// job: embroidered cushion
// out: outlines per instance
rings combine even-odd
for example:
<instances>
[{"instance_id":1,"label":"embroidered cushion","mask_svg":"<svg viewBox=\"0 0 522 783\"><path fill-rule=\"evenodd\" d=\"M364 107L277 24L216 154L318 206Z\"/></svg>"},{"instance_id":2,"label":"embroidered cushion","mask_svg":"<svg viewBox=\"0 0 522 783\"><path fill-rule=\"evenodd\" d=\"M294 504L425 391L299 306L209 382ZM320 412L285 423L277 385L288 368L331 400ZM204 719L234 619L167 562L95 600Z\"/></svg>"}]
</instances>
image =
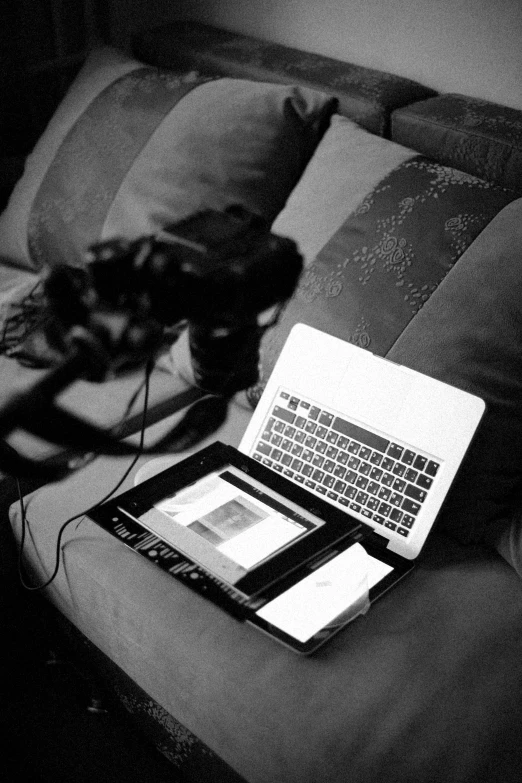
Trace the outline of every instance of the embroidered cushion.
<instances>
[{"instance_id":1,"label":"embroidered cushion","mask_svg":"<svg viewBox=\"0 0 522 783\"><path fill-rule=\"evenodd\" d=\"M462 254L495 215L515 197L513 192L418 155L413 150L371 135L344 118L336 116L286 206L272 226L275 231L293 237L304 251L307 267L297 291L287 307L279 326L266 334L262 346L260 389L250 391L253 403L271 371L292 326L301 321L384 356L403 330L431 295Z\"/></svg>"},{"instance_id":2,"label":"embroidered cushion","mask_svg":"<svg viewBox=\"0 0 522 783\"><path fill-rule=\"evenodd\" d=\"M522 201L511 191L438 163L382 139L368 138L365 159L371 172L373 158L382 160L365 179L355 176L356 187L350 197L351 173L364 170L364 143L348 121L335 119L273 228L297 238L302 237L309 265L278 326L264 336L261 352L261 380L257 387L247 391L247 398L254 406L292 325L300 320L402 364L482 396L488 407L477 437L471 447L437 523L463 542L482 540L487 531L499 527L518 508L522 484L522 368L519 349L522 338L522 279L520 268L522 245ZM337 204L326 222L332 234L327 239L323 231L314 245L314 230L324 222L318 194L325 205ZM334 169L335 155L328 154L344 142L342 173Z\"/></svg>"},{"instance_id":3,"label":"embroidered cushion","mask_svg":"<svg viewBox=\"0 0 522 783\"><path fill-rule=\"evenodd\" d=\"M235 79L201 78L195 73L173 73L144 65L106 47L93 52L27 162L26 170L0 220L0 251L13 262L34 270L56 262L81 263L82 253L91 242L117 235L132 237L151 232L203 208L223 208L236 202L273 220L284 205L328 123L335 101L322 93L305 88Z\"/></svg>"}]
</instances>

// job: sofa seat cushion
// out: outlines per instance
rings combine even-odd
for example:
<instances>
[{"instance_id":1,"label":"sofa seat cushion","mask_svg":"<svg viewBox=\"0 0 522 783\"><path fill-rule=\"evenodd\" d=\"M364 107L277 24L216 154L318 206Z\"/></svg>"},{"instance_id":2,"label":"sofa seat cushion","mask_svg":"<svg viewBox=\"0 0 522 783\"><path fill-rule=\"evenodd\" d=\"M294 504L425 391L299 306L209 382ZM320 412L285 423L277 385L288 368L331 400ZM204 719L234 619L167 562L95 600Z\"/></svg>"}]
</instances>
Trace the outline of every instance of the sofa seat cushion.
<instances>
[{"instance_id":1,"label":"sofa seat cushion","mask_svg":"<svg viewBox=\"0 0 522 783\"><path fill-rule=\"evenodd\" d=\"M522 585L516 574L496 555L434 535L424 550L417 570L313 657L301 658L248 626L242 625L85 519L67 528L62 547L63 566L47 594L63 613L150 696L251 783L291 783L344 782L348 773L352 783L381 783L384 769L389 780L431 783L443 762L445 779L460 783L478 780L516 783L522 759L520 728L522 709L515 684L520 682ZM57 530L66 518L101 498L123 471L122 460L100 459L60 484L39 491L28 498L27 511L30 527L27 556L34 579L42 579L53 570ZM236 443L247 414L236 411L219 435L227 442ZM19 509L14 505L11 515L15 531L20 535Z\"/></svg>"}]
</instances>

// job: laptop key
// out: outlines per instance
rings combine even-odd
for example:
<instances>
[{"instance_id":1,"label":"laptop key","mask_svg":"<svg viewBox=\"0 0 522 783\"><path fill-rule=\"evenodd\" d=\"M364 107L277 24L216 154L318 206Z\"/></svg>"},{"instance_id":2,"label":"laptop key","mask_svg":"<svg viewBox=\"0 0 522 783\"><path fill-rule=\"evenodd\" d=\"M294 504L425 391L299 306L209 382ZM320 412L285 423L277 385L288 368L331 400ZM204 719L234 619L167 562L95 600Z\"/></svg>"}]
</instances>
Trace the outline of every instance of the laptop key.
<instances>
[{"instance_id":1,"label":"laptop key","mask_svg":"<svg viewBox=\"0 0 522 783\"><path fill-rule=\"evenodd\" d=\"M350 437L375 450L385 453L390 441L385 438L339 417L335 417L332 423L332 429L339 433Z\"/></svg>"},{"instance_id":2,"label":"laptop key","mask_svg":"<svg viewBox=\"0 0 522 783\"><path fill-rule=\"evenodd\" d=\"M408 449L403 452L402 458L401 456L401 461L407 465L412 465L414 461L416 456L414 452Z\"/></svg>"},{"instance_id":3,"label":"laptop key","mask_svg":"<svg viewBox=\"0 0 522 783\"><path fill-rule=\"evenodd\" d=\"M419 487L411 484L407 484L404 494L409 497L422 503L425 499L427 494L426 491Z\"/></svg>"},{"instance_id":4,"label":"laptop key","mask_svg":"<svg viewBox=\"0 0 522 783\"><path fill-rule=\"evenodd\" d=\"M412 500L405 498L403 502L401 507L405 512L413 515L417 515L420 510L421 506L417 503Z\"/></svg>"},{"instance_id":5,"label":"laptop key","mask_svg":"<svg viewBox=\"0 0 522 783\"><path fill-rule=\"evenodd\" d=\"M287 422L288 423L293 424L296 418L296 414L289 410L276 405L273 409L272 412L273 415Z\"/></svg>"},{"instance_id":6,"label":"laptop key","mask_svg":"<svg viewBox=\"0 0 522 783\"><path fill-rule=\"evenodd\" d=\"M425 489L429 489L433 483L433 479L424 474L419 474L419 475L416 482L418 486L419 486Z\"/></svg>"},{"instance_id":7,"label":"laptop key","mask_svg":"<svg viewBox=\"0 0 522 783\"><path fill-rule=\"evenodd\" d=\"M288 402L274 407L259 437L253 457L318 494L326 495L328 499L382 525L406 538L414 524L422 504L426 499L440 465L436 460L418 454L406 445L401 445L312 404L286 395Z\"/></svg>"},{"instance_id":8,"label":"laptop key","mask_svg":"<svg viewBox=\"0 0 522 783\"><path fill-rule=\"evenodd\" d=\"M434 477L437 473L439 466L439 464L431 460L429 460L425 468L425 472L430 476Z\"/></svg>"},{"instance_id":9,"label":"laptop key","mask_svg":"<svg viewBox=\"0 0 522 783\"><path fill-rule=\"evenodd\" d=\"M420 455L417 455L413 464L413 467L417 469L423 471L427 463L427 458L424 457Z\"/></svg>"},{"instance_id":10,"label":"laptop key","mask_svg":"<svg viewBox=\"0 0 522 783\"><path fill-rule=\"evenodd\" d=\"M319 421L320 423L325 425L328 427L330 426L334 418L332 414L325 411L322 411L319 417Z\"/></svg>"}]
</instances>

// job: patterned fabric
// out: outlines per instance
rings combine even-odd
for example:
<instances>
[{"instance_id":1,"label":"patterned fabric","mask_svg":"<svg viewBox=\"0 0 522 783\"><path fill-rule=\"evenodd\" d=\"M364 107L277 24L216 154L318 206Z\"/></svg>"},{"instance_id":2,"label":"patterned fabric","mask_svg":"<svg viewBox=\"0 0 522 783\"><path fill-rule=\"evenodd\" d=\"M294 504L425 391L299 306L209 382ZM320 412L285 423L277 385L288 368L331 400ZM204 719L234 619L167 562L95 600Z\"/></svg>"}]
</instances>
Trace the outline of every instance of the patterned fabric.
<instances>
[{"instance_id":1,"label":"patterned fabric","mask_svg":"<svg viewBox=\"0 0 522 783\"><path fill-rule=\"evenodd\" d=\"M30 253L35 268L61 263L82 264L81 250L101 234L107 213L128 171L138 155L160 123L185 94L201 83L201 79L189 79L150 68L143 68L121 77L108 87L92 102L78 122L74 124L49 168L32 206L28 227Z\"/></svg>"},{"instance_id":2,"label":"patterned fabric","mask_svg":"<svg viewBox=\"0 0 522 783\"><path fill-rule=\"evenodd\" d=\"M445 165L449 165L522 193L522 111L507 107L502 107L494 103L461 95L447 94L406 107L394 112L392 120L392 138L399 143L412 147L423 154L434 157Z\"/></svg>"},{"instance_id":3,"label":"patterned fabric","mask_svg":"<svg viewBox=\"0 0 522 783\"><path fill-rule=\"evenodd\" d=\"M228 75L309 84L338 97L341 112L376 134L385 134L388 129L390 113L397 107L435 95L434 91L414 81L381 71L344 62L331 58L219 29L193 21L181 21L146 32L138 38L136 48L139 56L146 61L165 67L194 67L201 71Z\"/></svg>"},{"instance_id":4,"label":"patterned fabric","mask_svg":"<svg viewBox=\"0 0 522 783\"><path fill-rule=\"evenodd\" d=\"M326 128L337 103L330 96L309 88L240 79L202 77L193 72L176 74L149 67L108 47L92 52L34 150L0 220L0 249L12 265L33 269L63 261L78 265L89 243L117 236L132 238L153 233L204 208L222 209L237 203L273 221L301 175Z\"/></svg>"},{"instance_id":5,"label":"patterned fabric","mask_svg":"<svg viewBox=\"0 0 522 783\"><path fill-rule=\"evenodd\" d=\"M403 163L390 173L364 200L329 241L306 272L279 325L265 336L262 346L262 382L248 394L254 405L293 325L301 321L384 356L402 331L433 293L467 247L497 213L515 197L512 193L471 176L419 156Z\"/></svg>"},{"instance_id":6,"label":"patterned fabric","mask_svg":"<svg viewBox=\"0 0 522 783\"><path fill-rule=\"evenodd\" d=\"M238 203L272 221L285 203L319 141L336 104L322 92L292 86L198 76L195 72L181 74L145 66L108 48L93 52L29 161L24 174L0 220L0 242L9 265L39 270L60 264L82 265L87 247L98 240L121 236L132 238L153 233L204 208L222 209ZM28 304L23 290L20 300L8 293L10 310L0 313L4 339L0 349L12 350L33 331L37 314ZM40 336L33 335L23 348L24 362L49 364L49 348Z\"/></svg>"}]
</instances>

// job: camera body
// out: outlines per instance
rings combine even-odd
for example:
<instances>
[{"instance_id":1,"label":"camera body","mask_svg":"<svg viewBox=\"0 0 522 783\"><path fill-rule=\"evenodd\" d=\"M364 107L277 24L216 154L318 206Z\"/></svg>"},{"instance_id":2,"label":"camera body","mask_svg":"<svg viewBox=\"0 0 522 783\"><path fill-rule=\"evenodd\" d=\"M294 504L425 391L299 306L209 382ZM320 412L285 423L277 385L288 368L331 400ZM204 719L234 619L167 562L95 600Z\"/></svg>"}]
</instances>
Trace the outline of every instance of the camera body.
<instances>
[{"instance_id":1,"label":"camera body","mask_svg":"<svg viewBox=\"0 0 522 783\"><path fill-rule=\"evenodd\" d=\"M94 352L92 379L102 379L108 371L113 372L138 363L165 339L175 341L184 328L188 328L191 356L197 385L212 393L228 396L255 383L258 377L259 345L263 332L275 323L281 308L294 291L302 270L302 258L292 240L271 233L269 225L259 216L239 207L232 207L224 211L205 210L166 228L159 234L134 240L112 239L90 246L83 269L60 266L54 269L46 280L46 293L51 314L47 329L48 340L59 350L66 350L72 341L81 341ZM258 316L275 307L277 312L262 325Z\"/></svg>"}]
</instances>

